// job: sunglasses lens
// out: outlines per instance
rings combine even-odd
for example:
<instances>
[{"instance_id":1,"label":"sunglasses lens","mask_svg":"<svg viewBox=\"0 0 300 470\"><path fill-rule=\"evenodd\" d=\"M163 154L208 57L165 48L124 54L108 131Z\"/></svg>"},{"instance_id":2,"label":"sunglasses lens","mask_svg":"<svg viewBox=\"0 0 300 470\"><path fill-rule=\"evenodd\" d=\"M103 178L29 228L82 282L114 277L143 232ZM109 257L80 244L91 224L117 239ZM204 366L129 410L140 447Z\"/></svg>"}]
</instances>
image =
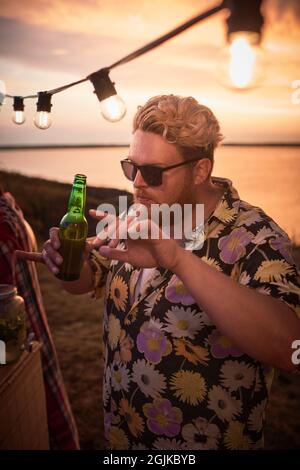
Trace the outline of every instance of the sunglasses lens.
<instances>
[{"instance_id":1,"label":"sunglasses lens","mask_svg":"<svg viewBox=\"0 0 300 470\"><path fill-rule=\"evenodd\" d=\"M137 171L137 170L133 163L128 161L121 161L121 164L125 177L131 181L134 181Z\"/></svg>"},{"instance_id":2,"label":"sunglasses lens","mask_svg":"<svg viewBox=\"0 0 300 470\"><path fill-rule=\"evenodd\" d=\"M147 185L152 186L158 186L162 184L162 172L159 167L151 166L141 166L140 169L142 177ZM124 160L121 163L122 169L125 176L129 180L134 182L138 169L134 163L130 161Z\"/></svg>"},{"instance_id":3,"label":"sunglasses lens","mask_svg":"<svg viewBox=\"0 0 300 470\"><path fill-rule=\"evenodd\" d=\"M158 186L162 184L162 172L160 168L159 167L151 166L146 166L142 168L141 169L141 173L144 180L149 186Z\"/></svg>"}]
</instances>

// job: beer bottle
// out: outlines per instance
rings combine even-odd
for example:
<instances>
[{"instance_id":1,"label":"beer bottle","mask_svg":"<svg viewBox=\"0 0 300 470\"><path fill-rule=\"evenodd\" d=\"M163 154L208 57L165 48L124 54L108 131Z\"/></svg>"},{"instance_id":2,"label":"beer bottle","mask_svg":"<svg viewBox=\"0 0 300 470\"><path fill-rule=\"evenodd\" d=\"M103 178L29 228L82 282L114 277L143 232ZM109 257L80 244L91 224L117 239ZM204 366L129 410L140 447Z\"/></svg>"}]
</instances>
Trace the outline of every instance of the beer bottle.
<instances>
[{"instance_id":1,"label":"beer bottle","mask_svg":"<svg viewBox=\"0 0 300 470\"><path fill-rule=\"evenodd\" d=\"M68 211L61 220L59 228L59 237L61 245L59 251L63 259L59 273L55 276L64 281L73 281L79 279L82 265L82 261L88 229L87 221L84 215L86 194L86 176L81 174L76 174L72 188L68 206Z\"/></svg>"}]
</instances>

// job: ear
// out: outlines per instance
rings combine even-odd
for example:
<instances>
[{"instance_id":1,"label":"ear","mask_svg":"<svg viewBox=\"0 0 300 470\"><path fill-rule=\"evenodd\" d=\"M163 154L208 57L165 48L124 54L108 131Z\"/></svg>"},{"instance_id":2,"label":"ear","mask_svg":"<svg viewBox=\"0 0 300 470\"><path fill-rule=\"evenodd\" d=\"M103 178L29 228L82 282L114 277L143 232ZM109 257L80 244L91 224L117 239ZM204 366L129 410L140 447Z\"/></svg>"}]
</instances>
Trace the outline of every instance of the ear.
<instances>
[{"instance_id":1,"label":"ear","mask_svg":"<svg viewBox=\"0 0 300 470\"><path fill-rule=\"evenodd\" d=\"M204 158L200 160L199 160L193 169L193 175L195 184L198 185L202 184L208 177L211 172L212 168L212 161L208 158Z\"/></svg>"}]
</instances>

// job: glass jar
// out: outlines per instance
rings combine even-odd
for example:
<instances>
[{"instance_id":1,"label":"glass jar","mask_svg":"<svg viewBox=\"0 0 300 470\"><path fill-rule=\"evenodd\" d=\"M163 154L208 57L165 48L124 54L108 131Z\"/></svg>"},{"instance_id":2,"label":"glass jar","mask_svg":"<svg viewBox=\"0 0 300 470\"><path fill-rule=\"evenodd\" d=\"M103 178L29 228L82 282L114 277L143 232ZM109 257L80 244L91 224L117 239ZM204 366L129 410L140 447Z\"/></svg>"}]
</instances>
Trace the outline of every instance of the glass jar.
<instances>
[{"instance_id":1,"label":"glass jar","mask_svg":"<svg viewBox=\"0 0 300 470\"><path fill-rule=\"evenodd\" d=\"M23 298L17 294L17 289L12 285L0 284L0 364L7 364L13 362L18 359L21 354L23 345L24 345L26 338L26 323L25 306Z\"/></svg>"}]
</instances>

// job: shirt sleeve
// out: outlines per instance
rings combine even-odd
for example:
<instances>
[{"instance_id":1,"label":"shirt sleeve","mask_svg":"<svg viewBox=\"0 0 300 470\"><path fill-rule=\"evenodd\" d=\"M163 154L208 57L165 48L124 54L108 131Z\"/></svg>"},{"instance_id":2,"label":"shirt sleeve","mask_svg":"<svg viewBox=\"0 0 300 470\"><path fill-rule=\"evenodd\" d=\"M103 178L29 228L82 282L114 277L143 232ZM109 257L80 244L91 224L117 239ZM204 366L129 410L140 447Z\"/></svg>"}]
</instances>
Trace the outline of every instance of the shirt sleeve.
<instances>
[{"instance_id":1,"label":"shirt sleeve","mask_svg":"<svg viewBox=\"0 0 300 470\"><path fill-rule=\"evenodd\" d=\"M291 254L291 241L287 238L278 236L276 237L267 239L257 244L251 244L251 247L246 256L242 261L240 265L238 282L249 287L254 289L263 294L269 295L284 302L295 311L300 319L300 280L299 273L294 260Z\"/></svg>"},{"instance_id":2,"label":"shirt sleeve","mask_svg":"<svg viewBox=\"0 0 300 470\"><path fill-rule=\"evenodd\" d=\"M22 247L8 224L4 223L0 223L0 284L15 284L14 274L15 270L15 264L14 251L18 249L22 249Z\"/></svg>"},{"instance_id":3,"label":"shirt sleeve","mask_svg":"<svg viewBox=\"0 0 300 470\"><path fill-rule=\"evenodd\" d=\"M89 255L89 262L92 270L93 276L93 284L92 297L97 299L102 296L103 292L106 282L106 278L109 271L111 260L104 257L100 254L98 250L92 249Z\"/></svg>"}]
</instances>

